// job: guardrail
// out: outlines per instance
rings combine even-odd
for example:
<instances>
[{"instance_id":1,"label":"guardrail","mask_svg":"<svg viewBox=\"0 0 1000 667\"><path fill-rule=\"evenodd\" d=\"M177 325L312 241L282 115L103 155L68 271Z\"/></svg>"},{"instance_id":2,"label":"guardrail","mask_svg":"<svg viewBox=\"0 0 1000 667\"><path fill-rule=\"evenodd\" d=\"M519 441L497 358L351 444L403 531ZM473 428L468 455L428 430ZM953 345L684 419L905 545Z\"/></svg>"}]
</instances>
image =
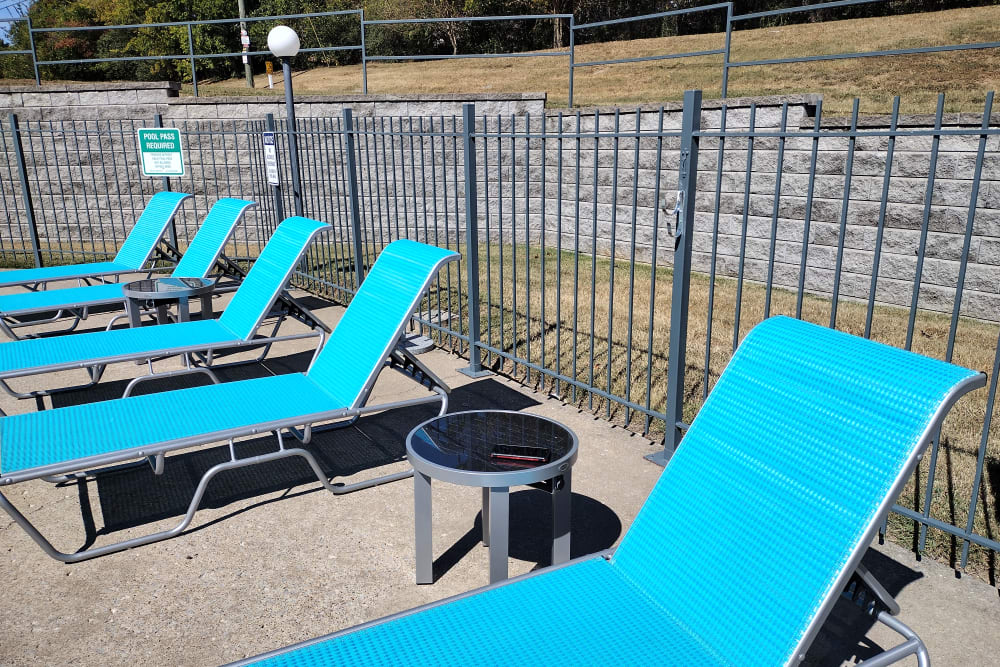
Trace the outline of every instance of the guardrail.
<instances>
[{"instance_id":1,"label":"guardrail","mask_svg":"<svg viewBox=\"0 0 1000 667\"><path fill-rule=\"evenodd\" d=\"M732 60L731 41L736 24L778 16L884 2L888 0L836 0L816 4L735 15L732 2L727 2L577 25L573 14L538 14L526 15L366 20L363 9L274 16L164 23L52 28L34 28L27 17L0 20L9 22L23 20L29 22L30 50L0 51L0 55L28 55L32 58L36 83L40 85L40 66L147 60L185 60L190 61L194 94L198 95L196 60L248 56L269 55L268 51L201 53L195 52L192 26L245 23L339 16L357 16L360 35L359 43L303 48L300 53L339 51L360 51L362 94L368 94L367 64L371 62L408 60L413 61L484 58L568 57L568 103L573 107L575 70L588 67L705 56L721 55L721 97L727 98L730 70L747 67L878 57L886 57L1000 48L1000 41L920 47L755 60ZM366 32L370 26L445 23L497 22L547 19L569 21L569 44L565 50L487 53L369 55L366 43ZM722 47L708 50L583 62L576 61L577 33L593 28L724 10L726 14ZM183 54L52 60L39 60L34 36L41 33L157 28L162 27L187 27L188 51Z\"/></svg>"},{"instance_id":2,"label":"guardrail","mask_svg":"<svg viewBox=\"0 0 1000 667\"><path fill-rule=\"evenodd\" d=\"M216 59L247 56L270 56L270 51L244 51L220 53L199 53L194 50L193 26L208 25L238 24L272 21L283 21L295 19L357 15L364 24L363 9L308 13L276 16L158 23L49 28L34 28L29 26L32 50L18 53L26 53L32 56L35 72L36 84L40 85L39 66L158 60L186 60L190 62L194 95L198 97L198 85L196 61L200 59ZM185 27L187 32L188 49L187 53L179 54L55 60L38 60L33 35L44 33L169 28L171 27ZM298 53L311 53L354 50L364 52L363 33L361 43L357 44L302 48ZM363 73L363 92L367 93L366 78ZM6 55L14 52L0 52L0 55Z\"/></svg>"}]
</instances>

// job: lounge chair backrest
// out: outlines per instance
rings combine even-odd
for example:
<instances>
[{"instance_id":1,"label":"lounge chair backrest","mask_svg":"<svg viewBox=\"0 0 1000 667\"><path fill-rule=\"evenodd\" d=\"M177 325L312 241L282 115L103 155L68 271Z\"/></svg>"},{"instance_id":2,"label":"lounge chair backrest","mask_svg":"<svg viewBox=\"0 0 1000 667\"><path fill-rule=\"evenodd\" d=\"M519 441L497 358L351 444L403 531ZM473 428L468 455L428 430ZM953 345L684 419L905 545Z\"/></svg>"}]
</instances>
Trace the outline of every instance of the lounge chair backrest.
<instances>
[{"instance_id":1,"label":"lounge chair backrest","mask_svg":"<svg viewBox=\"0 0 1000 667\"><path fill-rule=\"evenodd\" d=\"M232 198L223 198L215 202L172 273L173 277L204 278L209 274L224 246L233 233L237 225L248 208L256 205L256 202Z\"/></svg>"},{"instance_id":2,"label":"lounge chair backrest","mask_svg":"<svg viewBox=\"0 0 1000 667\"><path fill-rule=\"evenodd\" d=\"M272 306L294 272L305 250L316 235L331 228L328 224L307 218L295 216L286 219L278 226L220 317L218 322L244 340L249 339L270 311Z\"/></svg>"},{"instance_id":3,"label":"lounge chair backrest","mask_svg":"<svg viewBox=\"0 0 1000 667\"><path fill-rule=\"evenodd\" d=\"M309 376L345 405L355 409L363 403L374 381L377 369L382 366L403 332L411 316L442 265L459 257L456 252L404 239L392 242L383 249L358 291L341 317L320 354L308 372Z\"/></svg>"},{"instance_id":4,"label":"lounge chair backrest","mask_svg":"<svg viewBox=\"0 0 1000 667\"><path fill-rule=\"evenodd\" d=\"M192 195L175 192L157 192L151 199L129 233L112 262L139 269L146 263L182 203Z\"/></svg>"},{"instance_id":5,"label":"lounge chair backrest","mask_svg":"<svg viewBox=\"0 0 1000 667\"><path fill-rule=\"evenodd\" d=\"M788 318L779 317L763 322L746 337L697 416L613 558L613 564L642 591L665 603L680 624L719 655L721 664L778 665L792 660L806 637L811 639L874 535L875 529L914 467L942 399L946 411L953 401L953 390L980 375L969 370Z\"/></svg>"}]
</instances>

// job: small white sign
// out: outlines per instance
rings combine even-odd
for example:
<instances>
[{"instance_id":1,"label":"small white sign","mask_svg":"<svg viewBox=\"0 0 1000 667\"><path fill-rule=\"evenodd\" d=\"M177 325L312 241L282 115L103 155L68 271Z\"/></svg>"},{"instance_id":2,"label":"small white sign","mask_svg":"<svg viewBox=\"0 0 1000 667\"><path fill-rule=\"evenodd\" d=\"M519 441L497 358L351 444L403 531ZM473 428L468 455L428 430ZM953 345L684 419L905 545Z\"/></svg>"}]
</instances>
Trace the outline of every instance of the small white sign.
<instances>
[{"instance_id":1,"label":"small white sign","mask_svg":"<svg viewBox=\"0 0 1000 667\"><path fill-rule=\"evenodd\" d=\"M246 30L241 30L241 44L244 46L250 46L250 41L249 36Z\"/></svg>"},{"instance_id":2,"label":"small white sign","mask_svg":"<svg viewBox=\"0 0 1000 667\"><path fill-rule=\"evenodd\" d=\"M183 160L180 131L176 128L138 128L137 133L138 144L142 174L147 177L160 176L183 176L185 172Z\"/></svg>"},{"instance_id":3,"label":"small white sign","mask_svg":"<svg viewBox=\"0 0 1000 667\"><path fill-rule=\"evenodd\" d=\"M275 132L263 132L264 157L266 177L269 184L276 186L280 184L276 153L275 136Z\"/></svg>"}]
</instances>

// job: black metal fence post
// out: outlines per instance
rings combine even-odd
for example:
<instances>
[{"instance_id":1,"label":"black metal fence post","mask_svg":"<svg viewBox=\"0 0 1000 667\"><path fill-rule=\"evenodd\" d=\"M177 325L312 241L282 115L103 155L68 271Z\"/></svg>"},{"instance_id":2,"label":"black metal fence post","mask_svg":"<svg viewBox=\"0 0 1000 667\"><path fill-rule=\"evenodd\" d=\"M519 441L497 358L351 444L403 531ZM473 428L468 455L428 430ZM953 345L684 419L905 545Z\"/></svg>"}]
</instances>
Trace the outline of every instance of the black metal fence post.
<instances>
[{"instance_id":1,"label":"black metal fence post","mask_svg":"<svg viewBox=\"0 0 1000 667\"><path fill-rule=\"evenodd\" d=\"M35 266L39 267L43 266L36 222L28 179L25 160L17 115L12 113L9 117L9 122L19 178L21 184L25 215L28 225Z\"/></svg>"},{"instance_id":2,"label":"black metal fence post","mask_svg":"<svg viewBox=\"0 0 1000 667\"><path fill-rule=\"evenodd\" d=\"M466 222L466 250L465 254L467 281L469 356L470 363L468 367L460 369L462 373L471 377L482 377L491 373L482 368L480 342L479 244L478 235L477 165L475 147L475 105L471 103L463 105L463 141L465 212Z\"/></svg>"},{"instance_id":3,"label":"black metal fence post","mask_svg":"<svg viewBox=\"0 0 1000 667\"><path fill-rule=\"evenodd\" d=\"M285 219L282 197L282 191L280 182L277 184L273 184L271 188L274 200L275 212L276 219L275 224L279 224ZM276 134L276 127L274 114L268 113L265 118L265 126L267 131ZM277 142L275 142L275 159L277 162ZM281 170L277 169L279 182L280 180Z\"/></svg>"},{"instance_id":4,"label":"black metal fence post","mask_svg":"<svg viewBox=\"0 0 1000 667\"><path fill-rule=\"evenodd\" d=\"M346 165L346 172L350 212L356 281L356 287L359 288L364 278L363 267L363 252L361 238L361 220L358 191L357 161L355 151L355 141L352 108L346 107L343 110L343 130L345 139Z\"/></svg>"},{"instance_id":5,"label":"black metal fence post","mask_svg":"<svg viewBox=\"0 0 1000 667\"><path fill-rule=\"evenodd\" d=\"M174 248L178 248L176 228L175 217L171 218L169 228L168 227L169 241ZM155 114L154 119L154 126L157 128L163 128L163 121L162 114ZM167 192L171 191L170 181L169 177L164 176L162 179L162 183L163 191Z\"/></svg>"},{"instance_id":6,"label":"black metal fence post","mask_svg":"<svg viewBox=\"0 0 1000 667\"><path fill-rule=\"evenodd\" d=\"M666 409L668 420L666 424L663 450L646 458L663 466L677 449L683 434L683 409L688 317L697 176L699 137L695 135L700 129L702 94L700 90L685 91L681 133L679 178L678 183L679 198L677 208L679 216L675 231L675 248L672 279L672 292Z\"/></svg>"}]
</instances>

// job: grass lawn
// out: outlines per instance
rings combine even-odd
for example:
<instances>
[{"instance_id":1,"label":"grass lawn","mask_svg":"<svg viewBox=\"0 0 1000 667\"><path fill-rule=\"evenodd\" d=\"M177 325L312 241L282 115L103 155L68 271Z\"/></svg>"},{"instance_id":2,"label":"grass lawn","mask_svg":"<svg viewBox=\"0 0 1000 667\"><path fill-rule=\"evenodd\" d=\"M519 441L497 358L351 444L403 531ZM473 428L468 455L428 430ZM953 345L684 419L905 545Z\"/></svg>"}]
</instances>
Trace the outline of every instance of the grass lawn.
<instances>
[{"instance_id":1,"label":"grass lawn","mask_svg":"<svg viewBox=\"0 0 1000 667\"><path fill-rule=\"evenodd\" d=\"M560 253L550 241L544 255L538 246L484 245L480 254L481 338L487 344L579 381L664 412L666 399L672 272L669 268L618 260L581 253L578 265L566 243ZM691 285L684 420L690 422L732 355L737 283L731 278L718 278L715 283L710 357L706 366L707 319L710 281L706 275L694 274ZM931 516L960 526L965 524L986 408L986 390L980 390L958 402L946 420L936 464ZM524 366L484 352L483 365L623 427L659 439L665 430L662 420L646 421L644 415ZM974 530L995 540L1000 533L1000 424L993 421ZM957 328L954 363L991 373L999 325L962 317ZM421 309L456 314L449 327L467 334L464 262L461 274L455 266L442 273L440 287L433 290ZM912 350L944 359L950 315L921 311L916 316ZM872 338L899 347L905 346L908 309L878 305L874 310ZM764 317L765 286L747 281L743 287L739 339ZM962 542L931 528L927 532L926 554L957 567L961 554ZM867 304L854 301L839 302L837 328L855 334L863 334ZM923 508L930 456L926 457L898 502L920 512ZM998 563L989 551L972 547L968 571L996 584ZM831 299L806 293L803 300L803 319L825 325L829 323ZM900 516L889 516L889 536L898 543L916 546L916 525ZM771 314L795 314L796 294L786 289L772 290ZM464 350L464 343L440 335L439 345ZM655 296L650 337L650 285L655 279ZM323 275L323 269L314 265L313 272ZM647 396L647 362L650 392Z\"/></svg>"},{"instance_id":2,"label":"grass lawn","mask_svg":"<svg viewBox=\"0 0 1000 667\"><path fill-rule=\"evenodd\" d=\"M946 111L981 111L986 91L996 89L1000 83L1000 50L978 50L952 53L847 60L732 69L730 76L729 97L822 92L827 112L849 113L854 96L862 98L862 113L888 113L893 95L902 95L902 113L933 112L938 92L947 92ZM734 31L731 46L732 61L742 61L1000 40L1000 7L994 6L877 18L848 20ZM402 63L375 62L368 65L369 93L395 94L448 93L547 92L549 107L565 107L568 97L568 59L560 57L452 60ZM702 88L707 99L720 96L722 56L700 57L576 69L574 99L576 106L619 105L680 100L685 89ZM723 33L579 45L575 57L580 62L718 49L723 45ZM314 69L293 76L297 94L349 94L361 92L361 66L357 65ZM242 78L199 85L201 95L282 94L281 75L275 75L276 87L269 91L265 74L256 76L257 89L247 89ZM577 37L586 42L586 32Z\"/></svg>"}]
</instances>

